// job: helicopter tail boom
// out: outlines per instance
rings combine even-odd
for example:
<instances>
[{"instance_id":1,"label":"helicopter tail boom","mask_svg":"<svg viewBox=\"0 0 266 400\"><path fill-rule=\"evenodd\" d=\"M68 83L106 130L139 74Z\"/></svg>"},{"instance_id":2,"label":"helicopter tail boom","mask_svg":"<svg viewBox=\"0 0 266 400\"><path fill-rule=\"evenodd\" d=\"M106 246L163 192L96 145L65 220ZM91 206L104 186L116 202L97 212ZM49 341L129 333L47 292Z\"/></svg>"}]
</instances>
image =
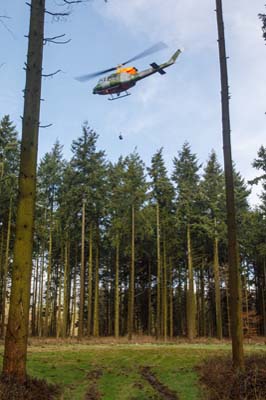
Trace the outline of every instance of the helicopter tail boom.
<instances>
[{"instance_id":1,"label":"helicopter tail boom","mask_svg":"<svg viewBox=\"0 0 266 400\"><path fill-rule=\"evenodd\" d=\"M181 53L181 51L179 48L172 56L168 62L172 64L174 64L176 61L178 57Z\"/></svg>"}]
</instances>

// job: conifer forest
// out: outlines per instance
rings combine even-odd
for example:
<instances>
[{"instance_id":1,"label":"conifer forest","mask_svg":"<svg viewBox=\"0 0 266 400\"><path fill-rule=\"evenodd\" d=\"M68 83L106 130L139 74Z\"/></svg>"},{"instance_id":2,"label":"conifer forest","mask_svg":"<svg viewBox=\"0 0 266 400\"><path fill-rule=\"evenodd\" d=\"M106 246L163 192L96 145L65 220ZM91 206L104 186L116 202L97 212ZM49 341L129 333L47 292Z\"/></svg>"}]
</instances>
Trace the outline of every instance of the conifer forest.
<instances>
[{"instance_id":1,"label":"conifer forest","mask_svg":"<svg viewBox=\"0 0 266 400\"><path fill-rule=\"evenodd\" d=\"M217 94L220 117L221 143L214 147L203 139L207 156L203 161L192 135L181 142L170 162L161 134L151 157L147 161L137 141L131 150L116 157L105 149L103 134L94 127L93 110L88 110L88 119L79 121L79 129L73 132L69 142L56 137L47 152L38 145L40 128L49 129L50 125L42 126L40 115L43 104L41 86L44 79L59 74L61 70L46 75L43 68L46 56L43 52L45 45L67 45L70 41L63 35L46 36L47 20L58 23L75 17L75 11L81 4L88 13L92 4L83 0L67 1L32 0L24 6L29 8L29 32L26 38L28 49L24 67L26 80L20 127L12 109L8 113L0 111L0 359L0 400L85 400L245 400L265 400L266 356L266 143L258 143L255 153L250 153L252 173L245 177L231 153L230 98L227 47L222 5L228 1L215 0L217 55L217 74L221 92ZM115 74L100 80L92 91L105 90L118 107L130 93L121 85L124 94L106 89L108 80L121 75L159 72L157 79L164 83L165 68L178 71L177 57L190 57L190 53L177 50L166 64L151 63L151 69L139 72L135 67L123 68L126 63L91 75L96 76L116 70ZM263 3L255 16L262 44L266 39L266 17ZM0 7L0 28L12 35L9 15ZM120 0L100 1L101 7L113 9ZM249 199L254 188L258 195L256 204ZM147 50L152 53L156 47L165 47L161 42ZM117 142L128 140L120 133ZM144 52L128 61L143 57ZM3 59L0 69L7 68Z\"/></svg>"}]
</instances>

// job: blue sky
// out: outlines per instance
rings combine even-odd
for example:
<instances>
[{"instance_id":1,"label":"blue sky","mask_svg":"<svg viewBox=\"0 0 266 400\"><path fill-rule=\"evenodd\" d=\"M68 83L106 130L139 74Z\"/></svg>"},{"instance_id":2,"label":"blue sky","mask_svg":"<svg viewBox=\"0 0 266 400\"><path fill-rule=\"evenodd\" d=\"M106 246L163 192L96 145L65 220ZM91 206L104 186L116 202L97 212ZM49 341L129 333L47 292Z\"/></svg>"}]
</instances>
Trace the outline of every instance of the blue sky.
<instances>
[{"instance_id":1,"label":"blue sky","mask_svg":"<svg viewBox=\"0 0 266 400\"><path fill-rule=\"evenodd\" d=\"M199 4L197 0L108 0L108 4L101 0L96 0L73 7L70 17L57 23L47 14L45 30L48 37L65 33L72 41L66 45L46 45L44 52L44 74L61 69L62 73L43 80L42 95L41 123L45 125L52 123L52 127L40 130L39 149L39 158L49 151L57 138L64 146L64 156L69 159L71 142L80 134L83 121L88 119L89 125L100 135L98 146L105 150L108 158L115 162L119 156L128 154L136 147L147 166L153 154L159 147L164 147L164 158L170 172L173 158L186 140L190 143L193 152L197 154L200 163L204 163L213 148L223 164L220 101L220 84L215 7L215 0L205 0ZM226 32L231 103L232 151L237 168L248 181L258 173L251 166L260 145L265 145L266 112L266 92L265 88L266 54L258 13L264 11L264 0L224 0L224 16ZM28 34L29 8L22 0L1 2L0 15L7 15L11 18L5 21L6 27L0 23L0 65L4 63L0 69L0 117L9 113L20 132L23 109L22 91L25 81L24 63L26 59L27 41L24 35ZM157 74L140 82L131 90L132 96L111 103L106 97L91 94L97 80L84 83L77 82L73 77L115 66L159 41L166 42L169 48L133 63L139 69L146 69L153 60L158 63L165 62L179 46L186 48L175 65L167 69L167 74L163 76ZM61 0L47 0L47 9L55 11ZM258 188L253 190L250 200L253 205L257 202ZM124 137L123 142L117 139L121 131Z\"/></svg>"}]
</instances>

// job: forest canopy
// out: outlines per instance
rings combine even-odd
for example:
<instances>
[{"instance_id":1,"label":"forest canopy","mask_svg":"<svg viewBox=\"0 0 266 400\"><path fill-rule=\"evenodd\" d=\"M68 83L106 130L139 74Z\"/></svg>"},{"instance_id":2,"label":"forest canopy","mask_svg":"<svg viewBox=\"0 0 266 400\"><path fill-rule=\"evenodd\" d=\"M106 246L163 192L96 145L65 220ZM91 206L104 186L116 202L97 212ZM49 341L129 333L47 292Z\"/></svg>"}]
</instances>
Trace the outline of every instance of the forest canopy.
<instances>
[{"instance_id":1,"label":"forest canopy","mask_svg":"<svg viewBox=\"0 0 266 400\"><path fill-rule=\"evenodd\" d=\"M200 165L188 142L184 143L174 159L172 171L168 171L165 165L162 147L153 155L150 166L146 167L137 150L111 163L103 150L99 150L97 145L98 135L88 124L84 122L80 136L73 140L71 148L72 156L68 162L63 156L63 147L57 140L51 150L41 158L38 168L36 213L30 319L32 335L66 336L147 334L166 337L178 335L203 336L229 336L228 285L228 265L224 178L223 170L213 149L204 165ZM265 148L261 146L252 167L264 172L251 183L263 182L260 204L254 208L249 207L248 198L251 189L238 171L234 168L235 189L243 294L244 333L248 335L252 333L266 335L265 298L265 200ZM10 274L12 267L18 167L18 137L15 127L8 116L4 116L0 122L1 136L0 151L2 159L1 200L0 218L1 222L1 299L2 335L6 314L6 292L10 292ZM9 243L10 249L8 256L4 250ZM129 310L133 316L128 319Z\"/></svg>"}]
</instances>

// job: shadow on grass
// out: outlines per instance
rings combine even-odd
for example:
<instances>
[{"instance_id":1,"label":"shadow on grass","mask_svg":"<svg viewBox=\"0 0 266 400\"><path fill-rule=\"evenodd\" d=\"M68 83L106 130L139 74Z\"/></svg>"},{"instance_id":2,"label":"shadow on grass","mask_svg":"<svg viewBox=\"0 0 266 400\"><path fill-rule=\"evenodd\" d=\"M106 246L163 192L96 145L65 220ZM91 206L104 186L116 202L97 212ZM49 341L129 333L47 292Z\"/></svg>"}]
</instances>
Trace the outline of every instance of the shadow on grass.
<instances>
[{"instance_id":1,"label":"shadow on grass","mask_svg":"<svg viewBox=\"0 0 266 400\"><path fill-rule=\"evenodd\" d=\"M44 380L40 380L28 377L25 384L18 384L15 380L11 379L3 378L0 379L0 400L55 400L60 398L61 390L59 386L53 384L49 384Z\"/></svg>"},{"instance_id":2,"label":"shadow on grass","mask_svg":"<svg viewBox=\"0 0 266 400\"><path fill-rule=\"evenodd\" d=\"M200 381L206 389L206 400L266 400L266 356L252 355L245 358L245 371L238 373L233 370L231 359L227 358L213 358L205 361L201 366L197 368L200 377Z\"/></svg>"}]
</instances>

